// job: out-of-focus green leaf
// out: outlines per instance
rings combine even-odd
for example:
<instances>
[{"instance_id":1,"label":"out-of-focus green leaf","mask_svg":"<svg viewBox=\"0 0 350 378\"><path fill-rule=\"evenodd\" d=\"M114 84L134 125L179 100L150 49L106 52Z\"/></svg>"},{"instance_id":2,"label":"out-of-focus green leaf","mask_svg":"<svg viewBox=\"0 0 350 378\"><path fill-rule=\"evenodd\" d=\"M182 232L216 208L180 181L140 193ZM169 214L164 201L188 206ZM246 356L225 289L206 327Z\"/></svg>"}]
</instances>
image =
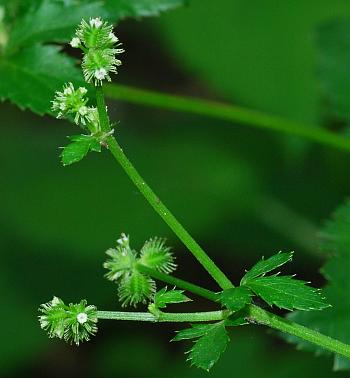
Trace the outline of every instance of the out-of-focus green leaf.
<instances>
[{"instance_id":1,"label":"out-of-focus green leaf","mask_svg":"<svg viewBox=\"0 0 350 378\"><path fill-rule=\"evenodd\" d=\"M243 307L251 301L252 292L246 287L237 287L229 289L223 291L219 296L221 304L227 307L229 310L234 311L238 311L242 309Z\"/></svg>"},{"instance_id":2,"label":"out-of-focus green leaf","mask_svg":"<svg viewBox=\"0 0 350 378\"><path fill-rule=\"evenodd\" d=\"M290 276L270 276L268 277L262 277L253 279L247 282L246 284L254 293L260 297L270 305L276 305L277 307L289 310L297 309L302 310L321 310L330 306L326 303L319 290L309 286L307 286L307 282L295 279Z\"/></svg>"},{"instance_id":3,"label":"out-of-focus green leaf","mask_svg":"<svg viewBox=\"0 0 350 378\"><path fill-rule=\"evenodd\" d=\"M299 0L288 2L276 2L267 4L259 0L217 0L192 0L189 9L182 9L164 16L159 20L167 49L171 51L179 64L230 100L272 113L282 115L291 119L316 124L318 120L319 100L318 85L315 73L315 48L312 36L315 28L320 22L340 16L345 17L350 14L350 2L341 0L320 0L316 3L312 1Z\"/></svg>"},{"instance_id":4,"label":"out-of-focus green leaf","mask_svg":"<svg viewBox=\"0 0 350 378\"><path fill-rule=\"evenodd\" d=\"M71 81L79 85L83 85L83 80L81 72L76 68L74 59L60 53L60 48L56 46L50 46L34 45L23 49L19 52L13 55L0 58L0 75L1 79L0 92L0 100L8 99L17 105L22 109L28 108L32 111L42 115L48 112L51 107L50 101L53 97L56 90L62 87L65 82Z\"/></svg>"},{"instance_id":5,"label":"out-of-focus green leaf","mask_svg":"<svg viewBox=\"0 0 350 378\"><path fill-rule=\"evenodd\" d=\"M243 277L241 281L241 285L243 285L249 281L260 276L264 275L269 272L283 265L292 260L293 252L285 253L279 252L281 253L276 254L265 260L264 258L252 267Z\"/></svg>"},{"instance_id":6,"label":"out-of-focus green leaf","mask_svg":"<svg viewBox=\"0 0 350 378\"><path fill-rule=\"evenodd\" d=\"M176 8L183 5L187 0L106 0L106 8L109 13L109 17L114 20L129 17L137 18L141 17L156 16L163 12Z\"/></svg>"},{"instance_id":7,"label":"out-of-focus green leaf","mask_svg":"<svg viewBox=\"0 0 350 378\"><path fill-rule=\"evenodd\" d=\"M211 326L207 328L206 332L197 340L191 350L190 349L188 360L194 365L205 370L209 371L213 366L219 359L222 353L225 351L229 338L227 334L224 322L219 322L217 323L211 324Z\"/></svg>"},{"instance_id":8,"label":"out-of-focus green leaf","mask_svg":"<svg viewBox=\"0 0 350 378\"><path fill-rule=\"evenodd\" d=\"M0 100L8 99L21 108L27 108L39 114L50 113L50 100L53 96L54 91L62 86L64 82L70 81L78 85L82 78L74 60L60 53L58 47L38 45L38 43L65 42L69 41L82 18L97 17L103 17L114 23L122 18L131 17L153 16L163 11L174 8L183 4L182 0L121 0L117 1L111 0L90 2L86 1L62 0L37 0L31 3L27 1L22 4L14 0L11 6L6 4L4 16L4 24L0 23L0 51L4 50L0 57L0 74L1 78L0 93Z\"/></svg>"},{"instance_id":9,"label":"out-of-focus green leaf","mask_svg":"<svg viewBox=\"0 0 350 378\"><path fill-rule=\"evenodd\" d=\"M66 42L70 40L82 18L96 17L97 16L105 17L107 13L104 9L102 1L86 2L87 3L74 1L69 2L61 0L57 1L48 0L44 0L32 6L27 13L17 20L15 26L10 33L10 37L8 42L7 49L11 51L18 48L40 42Z\"/></svg>"},{"instance_id":10,"label":"out-of-focus green leaf","mask_svg":"<svg viewBox=\"0 0 350 378\"><path fill-rule=\"evenodd\" d=\"M154 299L154 303L157 308L166 308L168 304L179 303L191 301L192 300L185 295L184 295L182 290L178 290L172 289L174 290L167 291L166 287L160 290L155 294Z\"/></svg>"},{"instance_id":11,"label":"out-of-focus green leaf","mask_svg":"<svg viewBox=\"0 0 350 378\"><path fill-rule=\"evenodd\" d=\"M319 52L318 63L318 71L325 99L325 103L330 114L337 119L350 121L350 101L349 97L350 79L350 74L349 70L350 62L350 20L336 20L322 25L317 31L317 39Z\"/></svg>"},{"instance_id":12,"label":"out-of-focus green leaf","mask_svg":"<svg viewBox=\"0 0 350 378\"><path fill-rule=\"evenodd\" d=\"M61 155L62 163L64 166L73 164L81 160L86 156L89 151L101 152L101 146L98 140L94 136L88 135L78 135L74 136L70 136L69 138L72 142L63 148L63 151Z\"/></svg>"},{"instance_id":13,"label":"out-of-focus green leaf","mask_svg":"<svg viewBox=\"0 0 350 378\"><path fill-rule=\"evenodd\" d=\"M336 212L332 220L328 222L322 232L322 243L321 247L324 253L333 255L322 269L322 273L329 282L324 291L327 298L332 307L321 312L303 313L305 312L294 312L288 316L292 320L307 326L346 343L350 343L350 281L349 277L350 265L350 202L348 201L345 205L341 206ZM287 340L297 344L299 348L314 351L318 354L327 354L324 350L294 337L288 336ZM334 370L346 370L350 369L350 364L349 360L335 354L334 359Z\"/></svg>"}]
</instances>

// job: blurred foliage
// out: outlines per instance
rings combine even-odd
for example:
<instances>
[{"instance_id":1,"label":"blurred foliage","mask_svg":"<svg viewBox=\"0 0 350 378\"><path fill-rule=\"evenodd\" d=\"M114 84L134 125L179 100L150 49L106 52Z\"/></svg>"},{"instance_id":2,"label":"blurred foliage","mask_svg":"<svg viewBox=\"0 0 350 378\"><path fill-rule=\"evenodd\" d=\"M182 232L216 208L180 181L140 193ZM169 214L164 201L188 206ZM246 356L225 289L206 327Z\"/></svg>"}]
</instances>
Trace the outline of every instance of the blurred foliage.
<instances>
[{"instance_id":1,"label":"blurred foliage","mask_svg":"<svg viewBox=\"0 0 350 378\"><path fill-rule=\"evenodd\" d=\"M322 273L329 283L323 291L332 307L322 312L304 313L298 311L288 316L290 319L338 339L346 343L350 343L350 335L349 331L350 327L350 302L347 294L349 291L350 243L350 203L349 201L337 210L332 220L327 223L321 233L322 239L322 247L323 252L327 253L331 258L322 269ZM292 337L285 337L290 341L296 343L300 349L305 349L314 351L318 354L327 354L324 350ZM334 370L348 370L350 367L350 363L348 359L335 355L334 360Z\"/></svg>"},{"instance_id":2,"label":"blurred foliage","mask_svg":"<svg viewBox=\"0 0 350 378\"><path fill-rule=\"evenodd\" d=\"M317 80L314 74L315 62L315 29L323 20L350 15L350 3L343 0L318 0L267 3L259 0L246 1L242 0L220 0L220 4L209 0L191 0L191 6L164 16L159 21L170 51L181 64L193 75L206 82L228 99L259 109L285 116L291 119L311 123L318 122L319 110L319 96Z\"/></svg>"},{"instance_id":3,"label":"blurred foliage","mask_svg":"<svg viewBox=\"0 0 350 378\"><path fill-rule=\"evenodd\" d=\"M348 124L350 117L350 101L349 97L350 77L350 73L349 69L350 63L350 20L337 20L326 23L318 29L318 41L319 51L318 68L320 80L320 85L323 90L325 109L325 114L334 121L343 122Z\"/></svg>"},{"instance_id":4,"label":"blurred foliage","mask_svg":"<svg viewBox=\"0 0 350 378\"><path fill-rule=\"evenodd\" d=\"M0 141L1 181L0 244L2 255L0 270L1 320L7 325L2 331L4 342L0 344L0 375L8 377L105 376L125 374L129 377L156 377L165 371L169 377L195 377L207 374L189 367L183 359L181 346L167 343L174 329L170 324L162 326L101 322L96 342L76 348L50 341L40 329L36 318L38 305L59 294L69 302L85 298L102 309L117 309L117 287L102 279L104 252L124 230L138 247L148 236L167 236L178 258L180 276L210 287L211 283L144 200L107 153L92 155L76 166L66 168L60 167L58 146L65 144L65 135L75 133L68 124L22 112L7 103L0 106L3 133ZM317 226L349 193L348 169L350 158L345 154L313 146L292 165L280 139L263 132L209 119L109 103L114 120L122 120L115 130L127 153L151 186L208 252L233 277L238 277L262 254L271 254L281 249L296 250L297 275L318 285L324 279L315 273L325 258L302 241L311 237L302 222L304 218ZM127 44L127 64L119 76L123 82L135 82L135 76L144 84L178 91L215 96L313 124L327 114L324 124L335 119L347 120L347 56L346 21L339 26L322 22L350 14L350 3L344 0L273 3L220 0L216 2L193 0L189 6L162 17L157 21L120 23L119 30ZM241 377L331 377L331 361L296 352L266 336L264 331L248 327L230 334L231 342L222 360L211 373L215 378L231 375L233 365ZM42 89L27 81L28 97ZM163 4L174 4L178 1L164 0ZM47 102L51 97L47 91L43 93ZM0 90L4 89L2 70ZM119 1L127 7L133 3ZM35 67L41 72L46 66ZM341 378L349 373L337 373ZM13 7L19 2L8 2Z\"/></svg>"}]
</instances>

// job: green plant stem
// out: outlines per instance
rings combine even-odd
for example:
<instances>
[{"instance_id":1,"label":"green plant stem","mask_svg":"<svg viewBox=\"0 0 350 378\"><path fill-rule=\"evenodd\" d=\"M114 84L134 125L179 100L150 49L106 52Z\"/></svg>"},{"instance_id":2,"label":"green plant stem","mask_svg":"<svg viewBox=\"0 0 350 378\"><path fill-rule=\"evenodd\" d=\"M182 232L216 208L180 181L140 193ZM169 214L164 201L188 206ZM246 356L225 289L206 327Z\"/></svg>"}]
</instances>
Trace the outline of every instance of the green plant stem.
<instances>
[{"instance_id":1,"label":"green plant stem","mask_svg":"<svg viewBox=\"0 0 350 378\"><path fill-rule=\"evenodd\" d=\"M207 271L219 285L223 289L233 287L232 283L210 258L179 222L175 217L146 183L138 172L126 156L114 137L109 136L106 141L110 151L132 181L154 209L162 218L192 253ZM104 132L108 132L111 130L105 104L103 91L102 87L96 87L96 92L97 106L99 114L101 130Z\"/></svg>"},{"instance_id":2,"label":"green plant stem","mask_svg":"<svg viewBox=\"0 0 350 378\"><path fill-rule=\"evenodd\" d=\"M299 137L324 145L337 148L346 151L350 151L350 139L333 133L315 125L304 124L288 120L281 117L270 115L257 111L242 107L189 97L172 95L158 92L130 87L121 85L110 84L106 86L106 95L111 98L147 106L163 108L169 110L184 112L230 121L236 124L243 124L263 129L276 131Z\"/></svg>"},{"instance_id":3,"label":"green plant stem","mask_svg":"<svg viewBox=\"0 0 350 378\"><path fill-rule=\"evenodd\" d=\"M100 123L101 131L107 133L112 130L111 129L109 119L106 107L104 95L103 88L102 86L97 86L96 89L96 99L99 117Z\"/></svg>"},{"instance_id":4,"label":"green plant stem","mask_svg":"<svg viewBox=\"0 0 350 378\"><path fill-rule=\"evenodd\" d=\"M250 305L247 307L248 313L247 319L254 323L262 324L280 331L286 333L296 336L330 351L341 355L350 358L350 346L342 342L327 336L308 328L266 311L255 305Z\"/></svg>"},{"instance_id":5,"label":"green plant stem","mask_svg":"<svg viewBox=\"0 0 350 378\"><path fill-rule=\"evenodd\" d=\"M201 287L184 280L180 279L168 274L163 273L138 263L136 267L138 271L147 275L153 278L161 281L175 286L198 295L209 300L216 302L218 298L218 294L214 292Z\"/></svg>"},{"instance_id":6,"label":"green plant stem","mask_svg":"<svg viewBox=\"0 0 350 378\"><path fill-rule=\"evenodd\" d=\"M113 155L140 191L156 211L183 242L202 265L223 289L231 288L233 285L224 274L209 257L188 233L153 192L130 162L117 142L111 135L107 139L108 147ZM247 305L247 318L250 322L265 325L285 333L293 335L320 346L328 350L350 358L350 346L313 330L270 313L254 305ZM219 311L196 313L161 313L160 317L156 317L149 313L119 312L98 311L98 318L105 319L149 321L172 322L192 322L221 320L228 316L229 312L225 311ZM216 301L216 293L209 294L208 290L175 278L170 279L165 277L158 272L156 275L152 272L155 278L171 283L209 299ZM102 87L97 87L97 103L102 131L109 132L110 128L109 120L107 115ZM316 132L314 139L322 143L323 138L319 138ZM274 128L283 131L283 128ZM219 108L224 105L218 105ZM201 102L199 105L204 106ZM332 145L339 145L335 143Z\"/></svg>"},{"instance_id":7,"label":"green plant stem","mask_svg":"<svg viewBox=\"0 0 350 378\"><path fill-rule=\"evenodd\" d=\"M230 313L226 310L219 311L200 312L186 313L167 313L161 312L159 316L155 316L149 313L145 312L125 312L103 311L98 311L97 314L98 319L119 320L139 321L154 322L205 322L222 320L226 318Z\"/></svg>"}]
</instances>

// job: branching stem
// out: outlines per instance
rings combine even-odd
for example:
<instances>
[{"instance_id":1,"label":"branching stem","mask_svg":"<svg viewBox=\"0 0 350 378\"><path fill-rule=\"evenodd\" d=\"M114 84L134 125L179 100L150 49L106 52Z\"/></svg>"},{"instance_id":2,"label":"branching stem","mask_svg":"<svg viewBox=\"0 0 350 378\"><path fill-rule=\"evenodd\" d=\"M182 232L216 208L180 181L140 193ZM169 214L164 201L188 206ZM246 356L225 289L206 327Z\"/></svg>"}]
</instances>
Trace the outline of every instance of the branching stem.
<instances>
[{"instance_id":1,"label":"branching stem","mask_svg":"<svg viewBox=\"0 0 350 378\"><path fill-rule=\"evenodd\" d=\"M168 225L202 265L218 284L223 289L233 287L232 283L216 265L199 245L185 229L175 217L146 183L124 153L122 149L114 137L109 136L106 141L110 151L132 181L154 209ZM105 104L102 86L96 88L96 94L97 104L100 120L101 130L105 132L110 131L110 126Z\"/></svg>"},{"instance_id":2,"label":"branching stem","mask_svg":"<svg viewBox=\"0 0 350 378\"><path fill-rule=\"evenodd\" d=\"M138 263L136 266L139 271L153 278L182 289L193 293L207 299L215 302L218 298L218 294L206 289L196 285L189 282L175 277L171 275L160 272Z\"/></svg>"},{"instance_id":3,"label":"branching stem","mask_svg":"<svg viewBox=\"0 0 350 378\"><path fill-rule=\"evenodd\" d=\"M223 289L234 287L230 281L176 219L145 182L126 156L114 137L110 136L106 140L111 153L120 164L129 177L155 210L176 234L219 285ZM254 305L248 305L246 319L252 323L258 323L298 337L346 357L350 358L350 346L339 341L303 326L292 322L264 310ZM190 313L162 313L157 317L149 313L135 312L120 312L98 311L98 319L130 320L157 322L199 322L223 320L231 314L226 310L218 311ZM290 123L284 123L270 117L255 112L249 113L242 112L238 110L237 115L241 114L241 121L251 124L255 122L261 126L291 133L309 138L319 142L350 150L350 143L332 134L330 140L326 132L312 131L302 132L298 127L293 131L294 125ZM218 294L188 282L153 270L139 264L138 269L154 278L179 287L216 302ZM97 104L102 132L110 132L110 125L106 109L102 87L97 87ZM189 110L195 113L206 114L205 108L214 114L218 114L225 109L222 104L212 106L195 99L192 104L195 108ZM235 109L226 106L226 115L230 118L235 116ZM174 103L182 103L175 98ZM331 142L326 143L326 139Z\"/></svg>"}]
</instances>

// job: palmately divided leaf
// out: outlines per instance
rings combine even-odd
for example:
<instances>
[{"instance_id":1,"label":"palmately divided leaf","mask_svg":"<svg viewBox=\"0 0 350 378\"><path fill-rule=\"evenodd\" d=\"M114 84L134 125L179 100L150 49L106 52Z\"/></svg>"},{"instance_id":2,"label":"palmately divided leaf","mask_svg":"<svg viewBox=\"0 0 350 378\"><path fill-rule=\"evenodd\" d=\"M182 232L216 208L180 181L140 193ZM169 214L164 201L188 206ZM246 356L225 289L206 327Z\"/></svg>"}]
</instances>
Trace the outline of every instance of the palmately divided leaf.
<instances>
[{"instance_id":1,"label":"palmately divided leaf","mask_svg":"<svg viewBox=\"0 0 350 378\"><path fill-rule=\"evenodd\" d=\"M265 260L264 258L252 267L243 277L241 281L241 285L245 284L249 281L257 277L264 275L269 272L274 270L292 260L293 252L284 253L280 252L278 254L274 255L269 258Z\"/></svg>"},{"instance_id":2,"label":"palmately divided leaf","mask_svg":"<svg viewBox=\"0 0 350 378\"><path fill-rule=\"evenodd\" d=\"M84 2L58 0L54 1L50 0L44 0L32 5L26 14L17 20L15 26L10 34L7 49L11 51L15 50L21 47L30 45L40 42L66 42L70 40L77 26L80 22L82 18L96 17L96 15L104 17L108 14L105 12L102 1Z\"/></svg>"},{"instance_id":3,"label":"palmately divided leaf","mask_svg":"<svg viewBox=\"0 0 350 378\"><path fill-rule=\"evenodd\" d=\"M81 72L76 66L75 60L60 52L60 47L46 44L52 42L61 42L68 43L71 38L76 27L82 18L97 17L103 17L114 23L124 17L133 17L154 16L160 12L172 9L183 4L182 0L103 0L90 2L86 0L26 0L20 1L8 0L5 5L5 29L0 24L0 51L5 44L5 50L0 56L0 75L1 79L0 92L0 100L9 100L23 109L27 108L40 115L50 113L50 101L53 97L55 91L69 81L78 87L84 84ZM3 28L6 32L3 36Z\"/></svg>"},{"instance_id":4,"label":"palmately divided leaf","mask_svg":"<svg viewBox=\"0 0 350 378\"><path fill-rule=\"evenodd\" d=\"M322 290L333 307L331 307L321 312L302 312L296 311L288 316L289 319L304 325L343 342L349 344L350 340L350 281L349 277L350 267L350 201L348 201L338 209L331 220L327 223L321 234L321 250L326 254L332 256L324 266L321 271L328 281L328 285ZM312 344L291 336L284 336L287 340L296 344L298 348L313 351L317 354L328 354L330 353ZM334 370L350 370L350 359L334 354Z\"/></svg>"},{"instance_id":5,"label":"palmately divided leaf","mask_svg":"<svg viewBox=\"0 0 350 378\"><path fill-rule=\"evenodd\" d=\"M205 370L209 371L218 360L223 352L225 351L227 344L229 340L225 326L224 321L215 323L209 328L206 331L195 343L193 347L189 352L188 360L194 365Z\"/></svg>"},{"instance_id":6,"label":"palmately divided leaf","mask_svg":"<svg viewBox=\"0 0 350 378\"><path fill-rule=\"evenodd\" d=\"M225 290L221 293L220 292L219 300L223 306L232 311L238 311L245 307L245 305L251 302L251 298L253 294L249 288L241 286L242 287L236 287Z\"/></svg>"},{"instance_id":7,"label":"palmately divided leaf","mask_svg":"<svg viewBox=\"0 0 350 378\"><path fill-rule=\"evenodd\" d=\"M51 102L57 89L62 87L64 83L71 81L78 87L84 85L82 74L76 66L74 59L60 53L60 48L56 46L50 46L34 45L24 49L19 52L9 57L0 57L0 75L1 79L0 92L0 100L8 99L22 109L28 108L34 112L42 115L50 112Z\"/></svg>"},{"instance_id":8,"label":"palmately divided leaf","mask_svg":"<svg viewBox=\"0 0 350 378\"><path fill-rule=\"evenodd\" d=\"M166 287L160 290L155 294L154 299L154 303L157 308L164 308L169 304L187 302L192 300L185 295L184 295L182 290L178 290L172 289L174 290L167 291Z\"/></svg>"},{"instance_id":9,"label":"palmately divided leaf","mask_svg":"<svg viewBox=\"0 0 350 378\"><path fill-rule=\"evenodd\" d=\"M61 155L62 164L65 166L75 163L81 160L86 156L89 151L101 152L101 146L98 140L94 136L84 135L77 135L69 137L72 142L63 148Z\"/></svg>"},{"instance_id":10,"label":"palmately divided leaf","mask_svg":"<svg viewBox=\"0 0 350 378\"><path fill-rule=\"evenodd\" d=\"M330 307L322 296L320 290L312 287L308 286L306 281L299 280L295 279L291 276L270 276L268 277L262 277L251 280L246 284L256 295L260 297L270 305L276 305L277 307L289 310L297 309L306 311L311 310L321 310Z\"/></svg>"}]
</instances>

